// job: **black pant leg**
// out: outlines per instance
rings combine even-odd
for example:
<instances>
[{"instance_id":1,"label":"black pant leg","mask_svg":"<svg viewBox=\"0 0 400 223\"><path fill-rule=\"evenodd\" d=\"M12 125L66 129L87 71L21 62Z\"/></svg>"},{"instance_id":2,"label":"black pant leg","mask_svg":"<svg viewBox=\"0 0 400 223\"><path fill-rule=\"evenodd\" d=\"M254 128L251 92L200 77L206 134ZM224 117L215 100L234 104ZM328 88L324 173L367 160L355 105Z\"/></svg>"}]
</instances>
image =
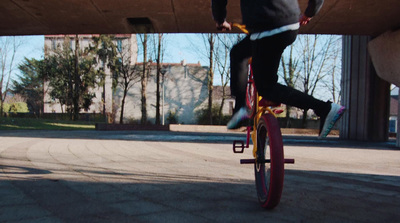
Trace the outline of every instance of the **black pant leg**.
<instances>
[{"instance_id":1,"label":"black pant leg","mask_svg":"<svg viewBox=\"0 0 400 223\"><path fill-rule=\"evenodd\" d=\"M235 112L242 107L246 106L246 92L248 77L248 61L251 56L252 52L251 43L249 36L247 37L234 46L231 50L230 55L231 77L230 81L231 93L236 98L235 107Z\"/></svg>"},{"instance_id":2,"label":"black pant leg","mask_svg":"<svg viewBox=\"0 0 400 223\"><path fill-rule=\"evenodd\" d=\"M313 109L319 117L331 109L329 104L295 89L277 83L278 79L277 73L279 66L282 53L287 46L293 43L297 35L297 31L288 31L283 33L261 39L260 40L252 41L253 57L252 68L257 90L258 90L259 94L265 98L272 101L285 104L303 109Z\"/></svg>"}]
</instances>

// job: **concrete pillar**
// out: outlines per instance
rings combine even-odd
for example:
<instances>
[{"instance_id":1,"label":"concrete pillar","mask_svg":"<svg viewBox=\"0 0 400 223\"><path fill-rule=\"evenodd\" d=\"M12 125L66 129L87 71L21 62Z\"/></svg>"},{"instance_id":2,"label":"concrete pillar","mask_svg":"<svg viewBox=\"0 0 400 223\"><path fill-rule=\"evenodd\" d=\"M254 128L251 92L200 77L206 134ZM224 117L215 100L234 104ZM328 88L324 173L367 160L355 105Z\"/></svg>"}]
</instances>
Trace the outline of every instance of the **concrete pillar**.
<instances>
[{"instance_id":1,"label":"concrete pillar","mask_svg":"<svg viewBox=\"0 0 400 223\"><path fill-rule=\"evenodd\" d=\"M371 56L371 59L377 72L378 76L387 81L400 87L400 30L390 30L375 38L368 43L368 49ZM400 134L397 134L397 141L396 143L397 147L400 147ZM400 111L398 114L397 123L399 123L400 117Z\"/></svg>"},{"instance_id":2,"label":"concrete pillar","mask_svg":"<svg viewBox=\"0 0 400 223\"><path fill-rule=\"evenodd\" d=\"M342 84L342 104L347 107L347 112L342 117L340 131L340 137L344 139L348 139L366 141L386 141L388 138L389 116L390 96L390 84L378 77L372 63L367 49L367 45L371 38L366 36L343 36L343 43Z\"/></svg>"},{"instance_id":3,"label":"concrete pillar","mask_svg":"<svg viewBox=\"0 0 400 223\"><path fill-rule=\"evenodd\" d=\"M400 147L400 132L399 134L400 130L400 108L399 110L400 106L400 88L399 86L398 99L398 108L397 121L396 126L397 124L396 135L396 147Z\"/></svg>"}]
</instances>

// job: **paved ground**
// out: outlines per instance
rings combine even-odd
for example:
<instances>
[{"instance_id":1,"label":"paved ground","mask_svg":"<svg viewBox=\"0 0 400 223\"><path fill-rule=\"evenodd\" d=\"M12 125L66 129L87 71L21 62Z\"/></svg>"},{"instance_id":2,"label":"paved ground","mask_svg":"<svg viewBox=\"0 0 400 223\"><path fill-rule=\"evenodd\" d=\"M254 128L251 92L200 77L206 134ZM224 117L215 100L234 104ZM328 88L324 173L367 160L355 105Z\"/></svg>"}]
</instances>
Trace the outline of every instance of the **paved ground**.
<instances>
[{"instance_id":1,"label":"paved ground","mask_svg":"<svg viewBox=\"0 0 400 223\"><path fill-rule=\"evenodd\" d=\"M0 131L0 222L259 222L263 221L278 222L400 222L400 149L394 148L394 142L384 143L365 143L341 141L336 138L320 141L308 136L285 136L285 157L296 158L296 165L286 165L285 185L280 205L272 211L263 210L257 203L252 165L239 165L239 158L251 158L251 150L238 156L232 153L231 140L243 138L243 134L155 132L124 132L12 131Z\"/></svg>"}]
</instances>

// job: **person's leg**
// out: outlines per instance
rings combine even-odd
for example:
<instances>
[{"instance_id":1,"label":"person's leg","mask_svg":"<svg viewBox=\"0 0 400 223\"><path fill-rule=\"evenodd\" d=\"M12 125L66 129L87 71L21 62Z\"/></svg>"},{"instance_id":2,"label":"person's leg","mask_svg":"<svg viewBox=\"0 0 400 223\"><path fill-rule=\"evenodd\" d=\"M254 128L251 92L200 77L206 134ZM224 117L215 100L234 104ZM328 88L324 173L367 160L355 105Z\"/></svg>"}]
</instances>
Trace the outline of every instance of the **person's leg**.
<instances>
[{"instance_id":1,"label":"person's leg","mask_svg":"<svg viewBox=\"0 0 400 223\"><path fill-rule=\"evenodd\" d=\"M252 65L254 78L257 90L260 95L269 100L304 109L313 109L318 116L320 116L320 133L319 137L322 138L327 136L336 122L341 116L345 110L345 107L333 103L321 101L311 96L292 88L277 83L278 77L277 73L282 53L287 46L293 43L297 35L297 31L289 31L270 37L264 38L260 40L252 41L253 57Z\"/></svg>"},{"instance_id":2,"label":"person's leg","mask_svg":"<svg viewBox=\"0 0 400 223\"><path fill-rule=\"evenodd\" d=\"M235 98L235 108L234 112L236 112L242 107L246 107L246 92L248 77L248 61L251 56L252 52L251 43L249 37L247 37L231 48L230 57L231 76L230 83L231 93Z\"/></svg>"},{"instance_id":3,"label":"person's leg","mask_svg":"<svg viewBox=\"0 0 400 223\"><path fill-rule=\"evenodd\" d=\"M252 65L254 78L257 90L262 97L275 102L297 107L303 109L313 109L319 117L329 112L330 107L330 103L324 102L302 92L287 86L277 83L278 77L277 73L282 53L287 46L293 43L296 38L297 31L288 31L283 33L261 39L260 40L252 41L253 57Z\"/></svg>"},{"instance_id":4,"label":"person's leg","mask_svg":"<svg viewBox=\"0 0 400 223\"><path fill-rule=\"evenodd\" d=\"M227 124L227 129L234 129L240 127L241 121L248 118L248 112L246 106L246 91L248 79L248 61L251 56L252 52L251 42L249 37L247 37L233 47L230 54L231 78L230 84L231 88L231 93L235 98L235 105L234 114L231 119Z\"/></svg>"}]
</instances>

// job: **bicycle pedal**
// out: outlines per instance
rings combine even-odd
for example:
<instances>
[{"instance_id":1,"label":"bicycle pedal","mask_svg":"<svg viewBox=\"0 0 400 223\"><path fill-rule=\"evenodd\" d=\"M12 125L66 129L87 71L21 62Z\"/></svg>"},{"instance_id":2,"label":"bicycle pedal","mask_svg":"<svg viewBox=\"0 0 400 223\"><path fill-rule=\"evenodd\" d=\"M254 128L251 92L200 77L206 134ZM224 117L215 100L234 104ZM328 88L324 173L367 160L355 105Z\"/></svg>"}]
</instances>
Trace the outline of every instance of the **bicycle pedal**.
<instances>
[{"instance_id":1,"label":"bicycle pedal","mask_svg":"<svg viewBox=\"0 0 400 223\"><path fill-rule=\"evenodd\" d=\"M241 159L240 162L240 164L255 164L255 159Z\"/></svg>"},{"instance_id":2,"label":"bicycle pedal","mask_svg":"<svg viewBox=\"0 0 400 223\"><path fill-rule=\"evenodd\" d=\"M294 164L295 163L295 159L284 159L284 163L287 164Z\"/></svg>"},{"instance_id":3,"label":"bicycle pedal","mask_svg":"<svg viewBox=\"0 0 400 223\"><path fill-rule=\"evenodd\" d=\"M233 143L233 152L236 153L242 153L244 152L245 144L244 146L244 141L240 140L235 140Z\"/></svg>"}]
</instances>

